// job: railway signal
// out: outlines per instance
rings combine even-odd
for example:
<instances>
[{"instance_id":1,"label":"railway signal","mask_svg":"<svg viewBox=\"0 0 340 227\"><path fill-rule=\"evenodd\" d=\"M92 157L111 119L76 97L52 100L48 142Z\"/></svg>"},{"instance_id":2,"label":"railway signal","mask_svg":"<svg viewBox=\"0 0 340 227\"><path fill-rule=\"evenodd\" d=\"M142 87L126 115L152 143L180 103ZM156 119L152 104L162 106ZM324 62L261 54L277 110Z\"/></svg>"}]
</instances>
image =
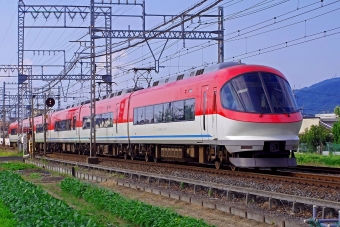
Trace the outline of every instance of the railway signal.
<instances>
[{"instance_id":1,"label":"railway signal","mask_svg":"<svg viewBox=\"0 0 340 227\"><path fill-rule=\"evenodd\" d=\"M54 98L47 98L45 102L46 106L49 107L53 107L55 104L55 102Z\"/></svg>"}]
</instances>

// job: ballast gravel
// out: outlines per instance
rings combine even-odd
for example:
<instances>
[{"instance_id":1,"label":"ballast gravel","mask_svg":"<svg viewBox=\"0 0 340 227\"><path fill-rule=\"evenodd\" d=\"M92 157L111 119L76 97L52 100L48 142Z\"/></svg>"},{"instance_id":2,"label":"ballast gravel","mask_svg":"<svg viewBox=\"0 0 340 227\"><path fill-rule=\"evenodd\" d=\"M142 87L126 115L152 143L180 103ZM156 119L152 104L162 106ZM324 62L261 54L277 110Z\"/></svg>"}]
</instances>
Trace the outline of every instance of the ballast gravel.
<instances>
[{"instance_id":1,"label":"ballast gravel","mask_svg":"<svg viewBox=\"0 0 340 227\"><path fill-rule=\"evenodd\" d=\"M123 169L127 169L136 171L147 172L151 173L184 178L195 180L217 183L242 187L251 188L259 190L269 191L274 192L305 197L314 198L332 201L340 202L340 190L330 188L313 186L288 182L273 181L267 180L249 178L237 176L237 177L229 175L216 174L197 172L186 170L158 166L144 165L136 160L136 164L120 162L108 161L104 161L99 164L101 165Z\"/></svg>"}]
</instances>

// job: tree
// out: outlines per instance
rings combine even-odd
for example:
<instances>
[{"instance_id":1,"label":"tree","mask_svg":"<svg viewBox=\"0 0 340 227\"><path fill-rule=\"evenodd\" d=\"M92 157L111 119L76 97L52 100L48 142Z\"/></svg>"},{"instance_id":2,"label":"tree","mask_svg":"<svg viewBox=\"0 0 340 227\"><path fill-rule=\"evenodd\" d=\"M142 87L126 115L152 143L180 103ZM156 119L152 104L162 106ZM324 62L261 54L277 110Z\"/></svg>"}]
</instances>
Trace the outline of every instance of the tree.
<instances>
[{"instance_id":1,"label":"tree","mask_svg":"<svg viewBox=\"0 0 340 227\"><path fill-rule=\"evenodd\" d=\"M332 132L334 137L334 143L340 144L340 122L338 121L334 123L332 128Z\"/></svg>"},{"instance_id":2,"label":"tree","mask_svg":"<svg viewBox=\"0 0 340 227\"><path fill-rule=\"evenodd\" d=\"M332 136L331 132L322 126L318 125L312 125L309 130L308 128L307 128L304 133L300 135L300 141L303 142L307 143L309 150L315 151L318 146L320 146L321 149L318 151L321 152L322 148L322 146L326 145L326 142L331 142L332 140Z\"/></svg>"},{"instance_id":3,"label":"tree","mask_svg":"<svg viewBox=\"0 0 340 227\"><path fill-rule=\"evenodd\" d=\"M340 106L337 105L334 110L334 114L335 113L337 117L340 117Z\"/></svg>"},{"instance_id":4,"label":"tree","mask_svg":"<svg viewBox=\"0 0 340 227\"><path fill-rule=\"evenodd\" d=\"M339 120L333 124L332 130L334 138L334 142L339 144L340 142L340 124ZM334 110L334 114L335 113L337 117L340 117L340 106L336 106Z\"/></svg>"}]
</instances>

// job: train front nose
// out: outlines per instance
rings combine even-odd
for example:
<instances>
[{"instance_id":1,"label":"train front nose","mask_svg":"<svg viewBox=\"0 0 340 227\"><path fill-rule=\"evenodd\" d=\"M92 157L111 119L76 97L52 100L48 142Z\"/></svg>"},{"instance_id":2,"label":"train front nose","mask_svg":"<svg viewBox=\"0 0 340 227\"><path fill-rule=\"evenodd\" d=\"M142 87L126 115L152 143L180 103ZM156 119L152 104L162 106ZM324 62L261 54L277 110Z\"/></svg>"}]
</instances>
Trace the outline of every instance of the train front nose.
<instances>
[{"instance_id":1,"label":"train front nose","mask_svg":"<svg viewBox=\"0 0 340 227\"><path fill-rule=\"evenodd\" d=\"M231 157L229 157L230 162L236 166L243 167L281 167L296 166L296 160L292 151L296 150L299 142L298 134L301 124L302 119L293 96L289 85L282 75L277 75L273 73L260 71L258 72L250 72L237 76L226 83L221 90L221 102L222 106L226 111L226 123L225 128L220 131L225 146Z\"/></svg>"}]
</instances>

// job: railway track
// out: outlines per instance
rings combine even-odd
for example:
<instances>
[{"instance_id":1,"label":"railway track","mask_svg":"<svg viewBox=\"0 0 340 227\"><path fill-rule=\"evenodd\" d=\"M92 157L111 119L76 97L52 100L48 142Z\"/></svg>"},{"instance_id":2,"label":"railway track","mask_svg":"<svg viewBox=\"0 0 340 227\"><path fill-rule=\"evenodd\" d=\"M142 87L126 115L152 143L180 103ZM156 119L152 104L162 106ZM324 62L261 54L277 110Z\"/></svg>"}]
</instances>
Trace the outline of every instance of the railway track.
<instances>
[{"instance_id":1,"label":"railway track","mask_svg":"<svg viewBox=\"0 0 340 227\"><path fill-rule=\"evenodd\" d=\"M71 175L80 179L100 182L112 180L118 185L132 188L168 197L177 199L226 212L232 213L228 201L240 202L244 215L241 217L247 217L249 210L243 210L250 204L257 206L261 209L265 209L274 210L282 208L289 216L293 213L299 213L299 215L305 215L305 211L309 210L311 206L316 205L321 212L324 219L326 215L334 216L340 208L340 205L338 189L318 187L307 187L300 179L300 184L290 183L292 181L282 180L283 176L279 176L244 172L236 172L198 167L177 165L165 163L153 163L139 162L121 159L113 159L106 157L98 157L100 164L90 164L86 163L87 156L83 156L64 154L53 154L48 157L37 157L38 161L29 159L26 162L34 164L47 169L65 174ZM268 207L263 207L263 201L268 201ZM212 201L209 192L214 193ZM311 181L319 182L319 180L304 179ZM339 181L333 183L339 186ZM255 179L266 179L264 180L253 180ZM158 165L164 168L157 168ZM72 168L77 165L79 168ZM243 185L242 182L248 182ZM249 174L241 178L245 174ZM324 182L323 186L327 186Z\"/></svg>"},{"instance_id":2,"label":"railway track","mask_svg":"<svg viewBox=\"0 0 340 227\"><path fill-rule=\"evenodd\" d=\"M166 167L172 169L191 171L213 174L228 176L252 178L252 179L269 180L275 182L281 182L301 184L305 185L338 189L340 188L340 176L333 175L329 175L310 173L295 172L267 171L262 171L246 169L242 169L239 171L234 171L222 169L218 170L211 168L202 167L186 165L181 165L165 163L160 163L136 161L107 157L98 157L99 163L108 162L114 162L127 163L130 165L139 165L159 167ZM79 162L86 162L87 156L82 156L70 154L58 154L54 153L47 156L53 158L62 159ZM300 165L297 169L301 170ZM324 168L321 170L326 171L326 169ZM303 169L307 171L307 168Z\"/></svg>"},{"instance_id":3,"label":"railway track","mask_svg":"<svg viewBox=\"0 0 340 227\"><path fill-rule=\"evenodd\" d=\"M317 173L334 174L336 174L340 175L340 168L332 167L315 166L311 166L299 165L298 166L294 168L289 168L292 170L304 171L308 172Z\"/></svg>"}]
</instances>

